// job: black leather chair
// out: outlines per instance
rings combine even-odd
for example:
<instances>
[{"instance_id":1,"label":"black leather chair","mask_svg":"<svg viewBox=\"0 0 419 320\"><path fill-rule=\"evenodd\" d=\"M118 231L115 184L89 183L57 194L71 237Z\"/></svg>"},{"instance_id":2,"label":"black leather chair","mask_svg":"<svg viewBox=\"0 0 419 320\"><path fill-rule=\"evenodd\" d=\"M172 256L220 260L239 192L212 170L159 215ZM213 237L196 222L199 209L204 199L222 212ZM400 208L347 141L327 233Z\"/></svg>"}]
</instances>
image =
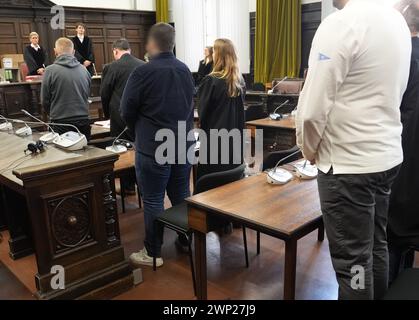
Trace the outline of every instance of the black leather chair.
<instances>
[{"instance_id":1,"label":"black leather chair","mask_svg":"<svg viewBox=\"0 0 419 320\"><path fill-rule=\"evenodd\" d=\"M156 222L161 224L165 227L185 236L188 241L189 251L189 256L191 268L194 290L196 295L196 282L192 249L192 243L193 233L191 229L189 228L187 204L186 203L170 208L163 213ZM195 194L202 193L242 179L243 179L246 166L243 165L233 170L211 174L203 177L197 181L196 185ZM247 239L245 229L243 226L244 243L245 251L246 267L249 267L249 263L247 245ZM223 224L223 221L218 220L214 220L210 222L211 229L214 229ZM154 271L156 271L156 258L154 258Z\"/></svg>"},{"instance_id":2,"label":"black leather chair","mask_svg":"<svg viewBox=\"0 0 419 320\"><path fill-rule=\"evenodd\" d=\"M286 160L284 164L282 165L287 164L296 161L302 158L302 153L298 153L299 150L300 149L296 146L291 149L282 151L274 152L270 153L264 158L262 167L262 171L266 171L266 170L274 168L276 166L278 162L287 157L290 156L295 153L295 155Z\"/></svg>"},{"instance_id":3,"label":"black leather chair","mask_svg":"<svg viewBox=\"0 0 419 320\"><path fill-rule=\"evenodd\" d=\"M264 111L264 105L262 104L258 104L254 103L256 104L249 104L245 106L245 122L252 121L266 118L268 116Z\"/></svg>"},{"instance_id":4,"label":"black leather chair","mask_svg":"<svg viewBox=\"0 0 419 320\"><path fill-rule=\"evenodd\" d=\"M254 83L252 87L252 90L255 91L265 92L266 90L266 88L264 84L262 83Z\"/></svg>"}]
</instances>

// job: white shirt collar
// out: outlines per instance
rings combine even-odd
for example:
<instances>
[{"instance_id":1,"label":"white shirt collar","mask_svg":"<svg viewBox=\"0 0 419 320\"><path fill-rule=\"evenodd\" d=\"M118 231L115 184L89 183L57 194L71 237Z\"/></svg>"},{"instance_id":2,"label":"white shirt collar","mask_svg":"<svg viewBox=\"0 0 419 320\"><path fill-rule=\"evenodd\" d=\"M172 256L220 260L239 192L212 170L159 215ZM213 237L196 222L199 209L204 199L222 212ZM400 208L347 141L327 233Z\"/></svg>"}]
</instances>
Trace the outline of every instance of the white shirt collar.
<instances>
[{"instance_id":1,"label":"white shirt collar","mask_svg":"<svg viewBox=\"0 0 419 320\"><path fill-rule=\"evenodd\" d=\"M85 36L81 36L77 35L77 36L81 43L83 43Z\"/></svg>"},{"instance_id":2,"label":"white shirt collar","mask_svg":"<svg viewBox=\"0 0 419 320\"><path fill-rule=\"evenodd\" d=\"M39 45L35 46L34 44L31 44L31 47L37 51L41 48L40 47Z\"/></svg>"}]
</instances>

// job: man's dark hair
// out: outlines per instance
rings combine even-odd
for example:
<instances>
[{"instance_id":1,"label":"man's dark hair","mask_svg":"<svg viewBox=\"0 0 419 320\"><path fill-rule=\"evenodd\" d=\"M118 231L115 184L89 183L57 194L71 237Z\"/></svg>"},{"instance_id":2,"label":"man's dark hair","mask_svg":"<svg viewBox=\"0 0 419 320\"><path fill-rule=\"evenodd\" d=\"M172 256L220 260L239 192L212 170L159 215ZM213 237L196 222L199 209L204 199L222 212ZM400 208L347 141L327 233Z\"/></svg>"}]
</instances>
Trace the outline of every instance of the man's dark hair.
<instances>
[{"instance_id":1,"label":"man's dark hair","mask_svg":"<svg viewBox=\"0 0 419 320\"><path fill-rule=\"evenodd\" d=\"M171 25L164 23L160 23L156 24L150 29L149 36L150 39L154 40L157 45L162 52L171 52L174 50L175 44L175 30Z\"/></svg>"},{"instance_id":2,"label":"man's dark hair","mask_svg":"<svg viewBox=\"0 0 419 320\"><path fill-rule=\"evenodd\" d=\"M114 42L112 48L115 49L121 50L123 51L127 51L131 49L129 42L125 39L119 39Z\"/></svg>"}]
</instances>

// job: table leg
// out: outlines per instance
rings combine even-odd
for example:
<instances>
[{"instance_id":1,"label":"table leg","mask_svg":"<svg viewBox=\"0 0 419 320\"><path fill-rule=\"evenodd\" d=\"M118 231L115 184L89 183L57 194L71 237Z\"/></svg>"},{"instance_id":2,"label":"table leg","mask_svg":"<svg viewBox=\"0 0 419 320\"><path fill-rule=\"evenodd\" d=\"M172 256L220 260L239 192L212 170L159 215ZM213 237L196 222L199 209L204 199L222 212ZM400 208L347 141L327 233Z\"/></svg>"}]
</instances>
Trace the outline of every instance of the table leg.
<instances>
[{"instance_id":1,"label":"table leg","mask_svg":"<svg viewBox=\"0 0 419 320\"><path fill-rule=\"evenodd\" d=\"M198 300L207 300L208 296L207 295L207 264L206 241L206 234L199 232L194 232L195 246L195 253L196 275L196 284L197 296Z\"/></svg>"},{"instance_id":2,"label":"table leg","mask_svg":"<svg viewBox=\"0 0 419 320\"><path fill-rule=\"evenodd\" d=\"M284 282L284 300L295 300L295 291L296 279L297 245L297 241L293 239L286 241L285 258Z\"/></svg>"}]
</instances>

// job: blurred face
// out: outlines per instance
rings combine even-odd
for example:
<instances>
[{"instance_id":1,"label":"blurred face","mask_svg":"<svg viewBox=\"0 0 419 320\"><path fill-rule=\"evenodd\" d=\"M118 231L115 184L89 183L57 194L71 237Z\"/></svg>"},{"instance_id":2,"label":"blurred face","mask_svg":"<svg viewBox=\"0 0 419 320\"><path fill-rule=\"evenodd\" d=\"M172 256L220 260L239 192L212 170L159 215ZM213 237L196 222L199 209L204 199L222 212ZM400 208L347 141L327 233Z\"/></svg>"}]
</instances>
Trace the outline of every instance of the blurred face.
<instances>
[{"instance_id":1,"label":"blurred face","mask_svg":"<svg viewBox=\"0 0 419 320\"><path fill-rule=\"evenodd\" d=\"M35 36L35 35L31 37L30 40L31 44L35 45L36 47L39 43L39 36Z\"/></svg>"},{"instance_id":2,"label":"blurred face","mask_svg":"<svg viewBox=\"0 0 419 320\"><path fill-rule=\"evenodd\" d=\"M150 57L152 57L158 55L160 52L160 50L155 41L152 37L149 37L147 42L146 49L146 50Z\"/></svg>"},{"instance_id":3,"label":"blurred face","mask_svg":"<svg viewBox=\"0 0 419 320\"><path fill-rule=\"evenodd\" d=\"M76 29L78 35L80 36L84 36L85 34L85 28L82 26L78 26Z\"/></svg>"},{"instance_id":4,"label":"blurred face","mask_svg":"<svg viewBox=\"0 0 419 320\"><path fill-rule=\"evenodd\" d=\"M205 47L204 52L205 57L209 57L210 56L210 52L208 48L206 48Z\"/></svg>"}]
</instances>

